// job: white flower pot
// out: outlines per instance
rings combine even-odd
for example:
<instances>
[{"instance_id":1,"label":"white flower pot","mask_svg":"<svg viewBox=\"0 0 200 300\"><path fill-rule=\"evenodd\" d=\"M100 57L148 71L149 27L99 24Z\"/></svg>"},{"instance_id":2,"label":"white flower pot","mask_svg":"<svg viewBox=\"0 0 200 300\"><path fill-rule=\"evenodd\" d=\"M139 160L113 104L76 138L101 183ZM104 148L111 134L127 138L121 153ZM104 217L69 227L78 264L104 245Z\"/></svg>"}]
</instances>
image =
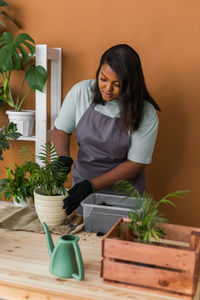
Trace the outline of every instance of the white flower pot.
<instances>
[{"instance_id":1,"label":"white flower pot","mask_svg":"<svg viewBox=\"0 0 200 300\"><path fill-rule=\"evenodd\" d=\"M26 137L34 135L33 134L33 130L35 118L35 111L33 110L12 111L7 110L6 113L8 116L9 122L13 122L13 123L17 124L18 132L22 134L22 135Z\"/></svg>"},{"instance_id":2,"label":"white flower pot","mask_svg":"<svg viewBox=\"0 0 200 300\"><path fill-rule=\"evenodd\" d=\"M63 199L67 197L67 195L63 195L49 196L42 194L40 189L36 189L34 192L34 199L35 209L39 219L42 222L40 223L44 222L49 226L54 226L61 225L66 218L66 214L64 209L63 208Z\"/></svg>"}]
</instances>

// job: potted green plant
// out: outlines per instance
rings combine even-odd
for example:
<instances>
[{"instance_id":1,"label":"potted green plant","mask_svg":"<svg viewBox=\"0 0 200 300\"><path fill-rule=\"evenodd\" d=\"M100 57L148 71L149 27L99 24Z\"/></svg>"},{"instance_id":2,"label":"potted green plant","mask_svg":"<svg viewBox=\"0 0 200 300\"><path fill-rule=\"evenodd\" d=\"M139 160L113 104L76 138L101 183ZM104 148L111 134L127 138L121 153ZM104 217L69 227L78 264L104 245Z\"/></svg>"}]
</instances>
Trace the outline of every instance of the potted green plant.
<instances>
[{"instance_id":1,"label":"potted green plant","mask_svg":"<svg viewBox=\"0 0 200 300\"><path fill-rule=\"evenodd\" d=\"M29 179L34 188L34 202L36 211L41 222L45 222L49 226L54 226L62 224L66 217L66 214L63 208L63 200L67 195L67 191L63 184L66 180L66 171L62 162L58 158L58 156L54 147L52 144L46 144L42 147L42 151L37 155L31 152L27 147L23 147L20 151L20 155L24 160L25 169L29 174Z\"/></svg>"},{"instance_id":2,"label":"potted green plant","mask_svg":"<svg viewBox=\"0 0 200 300\"><path fill-rule=\"evenodd\" d=\"M140 204L139 209L134 212L130 211L129 218L120 218L106 235L102 241L102 257L101 272L104 282L117 285L149 291L175 297L181 295L192 300L197 291L197 283L199 276L200 248L200 229L187 226L163 223L167 221L162 215L159 209L160 204L167 204L174 205L171 198L180 198L189 191L178 191L167 195L159 201L155 201L149 194L145 193L141 196L134 190L133 186L124 181L119 181L116 186L117 191L126 191L128 195L135 196L142 199L143 205Z\"/></svg>"},{"instance_id":3,"label":"potted green plant","mask_svg":"<svg viewBox=\"0 0 200 300\"><path fill-rule=\"evenodd\" d=\"M0 77L1 83L0 100L7 103L13 110L11 111L7 110L8 117L10 122L17 123L18 130L22 135L27 136L32 135L33 128L34 122L35 112L30 110L26 111L22 111L22 106L25 100L29 94L31 90L38 90L42 92L47 79L47 73L43 66L38 65L36 66L29 64L31 59L35 52L35 42L31 36L26 33L21 33L15 38L11 32L4 32L0 37ZM23 73L23 79L18 91L12 89L11 84L11 75L17 72ZM23 124L23 120L22 122L23 115L25 120ZM25 87L25 83L27 84Z\"/></svg>"},{"instance_id":4,"label":"potted green plant","mask_svg":"<svg viewBox=\"0 0 200 300\"><path fill-rule=\"evenodd\" d=\"M0 197L4 196L5 200L9 200L13 199L14 204L17 206L25 206L30 205L32 197L33 197L33 187L30 181L27 177L27 173L24 165L18 166L20 165L15 164L15 166L13 170L11 167L7 167L7 178L1 179L0 182Z\"/></svg>"},{"instance_id":5,"label":"potted green plant","mask_svg":"<svg viewBox=\"0 0 200 300\"><path fill-rule=\"evenodd\" d=\"M11 140L15 140L18 139L21 134L17 132L17 129L16 124L12 123L11 123L7 126L9 127L4 126L1 128L0 133L0 160L4 160L3 159L2 153L7 149L9 149L9 143L13 141Z\"/></svg>"},{"instance_id":6,"label":"potted green plant","mask_svg":"<svg viewBox=\"0 0 200 300\"><path fill-rule=\"evenodd\" d=\"M130 210L129 213L130 222L126 224L128 227L132 237L136 239L140 242L147 243L151 243L153 237L157 242L158 242L165 237L166 234L163 229L162 226L163 223L167 223L167 219L163 217L163 215L159 209L161 204L170 205L176 207L173 201L169 200L172 198L182 198L183 194L190 192L188 191L178 191L166 195L158 201L155 201L149 193L145 192L141 196L139 193L134 187L134 186L127 181L121 180L116 183L115 187L118 194L126 193L129 197L133 197L137 200L135 200L136 209L133 211ZM141 198L142 200L142 207L141 204Z\"/></svg>"}]
</instances>

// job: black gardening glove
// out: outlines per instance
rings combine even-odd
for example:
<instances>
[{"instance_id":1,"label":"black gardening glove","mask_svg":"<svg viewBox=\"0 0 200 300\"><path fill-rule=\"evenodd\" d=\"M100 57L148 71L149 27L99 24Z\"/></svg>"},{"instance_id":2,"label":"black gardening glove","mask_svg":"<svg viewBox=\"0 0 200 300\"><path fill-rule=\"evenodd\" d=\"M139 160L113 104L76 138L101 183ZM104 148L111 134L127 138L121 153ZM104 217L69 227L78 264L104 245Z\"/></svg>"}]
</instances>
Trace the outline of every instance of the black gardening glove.
<instances>
[{"instance_id":1,"label":"black gardening glove","mask_svg":"<svg viewBox=\"0 0 200 300\"><path fill-rule=\"evenodd\" d=\"M71 157L67 156L59 156L58 159L63 165L63 166L65 170L67 176L71 171L71 167L73 163L73 159Z\"/></svg>"},{"instance_id":2,"label":"black gardening glove","mask_svg":"<svg viewBox=\"0 0 200 300\"><path fill-rule=\"evenodd\" d=\"M50 164L52 164L53 171L57 171L58 167L60 170L61 168L64 176L65 174L65 179L63 179L57 178L57 185L58 187L62 186L65 181L67 175L70 173L72 164L73 164L73 159L71 157L67 156L59 156L57 160L60 164L59 165L54 161Z\"/></svg>"},{"instance_id":3,"label":"black gardening glove","mask_svg":"<svg viewBox=\"0 0 200 300\"><path fill-rule=\"evenodd\" d=\"M63 200L64 204L63 207L66 211L67 215L70 215L80 204L86 197L92 193L96 192L95 191L93 184L88 180L84 180L84 181L78 183L73 186L73 188L68 191L69 196L67 197Z\"/></svg>"}]
</instances>

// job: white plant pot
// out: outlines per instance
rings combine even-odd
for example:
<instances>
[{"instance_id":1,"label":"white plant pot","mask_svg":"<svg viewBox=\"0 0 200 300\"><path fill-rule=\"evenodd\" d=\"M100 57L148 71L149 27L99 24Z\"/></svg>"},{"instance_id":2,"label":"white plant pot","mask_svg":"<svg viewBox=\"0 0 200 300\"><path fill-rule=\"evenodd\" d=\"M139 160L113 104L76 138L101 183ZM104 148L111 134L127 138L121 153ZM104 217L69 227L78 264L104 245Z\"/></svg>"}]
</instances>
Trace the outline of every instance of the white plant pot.
<instances>
[{"instance_id":1,"label":"white plant pot","mask_svg":"<svg viewBox=\"0 0 200 300\"><path fill-rule=\"evenodd\" d=\"M20 207L26 207L30 206L31 202L32 199L30 198L27 199L27 202L23 201L22 199L18 198L19 202L16 201L15 197L13 197L13 202L15 206Z\"/></svg>"},{"instance_id":2,"label":"white plant pot","mask_svg":"<svg viewBox=\"0 0 200 300\"><path fill-rule=\"evenodd\" d=\"M17 131L26 137L31 136L33 135L33 131L35 118L35 111L33 110L12 111L7 110L6 113L8 116L8 118L10 123L12 122L16 124L18 129Z\"/></svg>"},{"instance_id":3,"label":"white plant pot","mask_svg":"<svg viewBox=\"0 0 200 300\"><path fill-rule=\"evenodd\" d=\"M49 196L42 194L40 189L36 189L34 192L34 199L35 209L39 219L41 223L44 222L49 226L56 226L61 225L66 218L66 214L64 209L63 208L63 199L67 197L67 195L63 195Z\"/></svg>"}]
</instances>

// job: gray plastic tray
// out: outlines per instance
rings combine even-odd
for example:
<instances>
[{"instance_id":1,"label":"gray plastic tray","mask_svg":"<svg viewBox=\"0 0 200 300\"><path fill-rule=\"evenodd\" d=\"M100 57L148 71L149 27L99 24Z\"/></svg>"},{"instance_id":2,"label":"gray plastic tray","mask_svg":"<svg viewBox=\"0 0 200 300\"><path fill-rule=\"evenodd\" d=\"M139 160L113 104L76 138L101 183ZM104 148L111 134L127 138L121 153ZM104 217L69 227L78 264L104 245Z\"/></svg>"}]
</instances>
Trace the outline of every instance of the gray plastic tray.
<instances>
[{"instance_id":1,"label":"gray plastic tray","mask_svg":"<svg viewBox=\"0 0 200 300\"><path fill-rule=\"evenodd\" d=\"M94 193L90 195L85 199L81 203L83 209L84 227L86 232L98 232L107 233L113 225L117 222L120 217L129 217L129 210L134 211L141 207L142 201L136 202L136 198L131 197L127 198L124 196L109 195L107 194ZM106 205L102 205L103 201ZM109 204L111 206L105 206Z\"/></svg>"}]
</instances>

